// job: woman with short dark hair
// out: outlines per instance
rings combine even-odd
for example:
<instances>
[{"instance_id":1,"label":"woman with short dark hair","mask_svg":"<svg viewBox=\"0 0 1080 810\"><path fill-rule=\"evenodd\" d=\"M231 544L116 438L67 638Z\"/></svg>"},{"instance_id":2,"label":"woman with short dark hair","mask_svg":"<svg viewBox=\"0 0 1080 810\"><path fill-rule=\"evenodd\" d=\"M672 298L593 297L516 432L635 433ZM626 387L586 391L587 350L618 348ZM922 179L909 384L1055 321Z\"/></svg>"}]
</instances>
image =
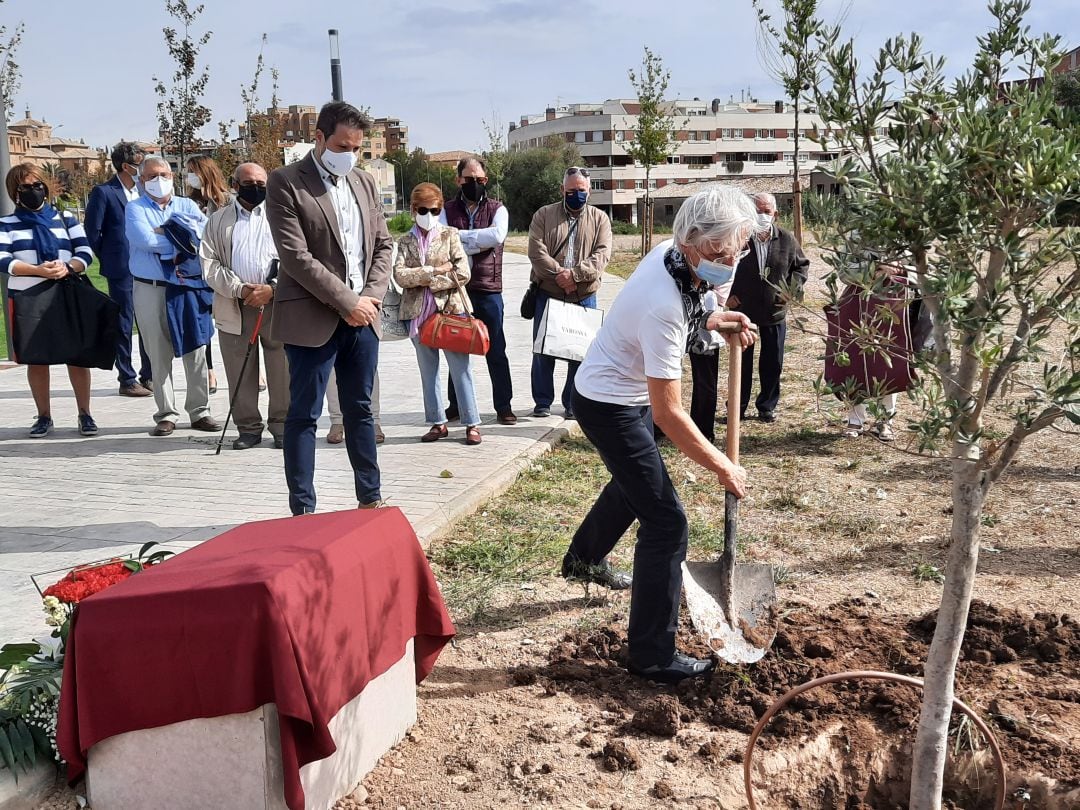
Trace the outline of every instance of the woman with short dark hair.
<instances>
[{"instance_id":1,"label":"woman with short dark hair","mask_svg":"<svg viewBox=\"0 0 1080 810\"><path fill-rule=\"evenodd\" d=\"M12 215L0 217L0 272L8 275L8 292L9 302L15 292L29 289L48 280L59 280L71 273L84 273L94 258L82 225L74 214L59 211L50 204L51 191L48 180L40 168L28 163L13 166L5 178L7 194L16 203ZM45 438L52 430L50 383L50 366L27 365L28 380L37 410L37 417L30 431L30 438ZM99 431L90 413L90 396L91 378L90 369L68 365L68 373L78 406L78 429L82 436L94 436ZM12 306L6 306L8 313L12 312Z\"/></svg>"}]
</instances>

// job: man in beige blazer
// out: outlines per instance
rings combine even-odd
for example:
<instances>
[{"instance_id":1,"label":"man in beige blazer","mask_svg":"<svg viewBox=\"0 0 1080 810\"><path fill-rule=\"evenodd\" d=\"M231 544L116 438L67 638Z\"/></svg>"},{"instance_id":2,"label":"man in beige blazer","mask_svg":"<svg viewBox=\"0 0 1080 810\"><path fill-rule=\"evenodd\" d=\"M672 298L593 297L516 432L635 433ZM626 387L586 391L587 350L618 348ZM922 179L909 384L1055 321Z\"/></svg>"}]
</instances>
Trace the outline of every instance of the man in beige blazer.
<instances>
[{"instance_id":1,"label":"man in beige blazer","mask_svg":"<svg viewBox=\"0 0 1080 810\"><path fill-rule=\"evenodd\" d=\"M283 448L284 424L289 404L289 372L283 344L271 338L276 280L271 268L277 263L277 252L270 230L265 207L267 172L257 163L244 163L237 167L231 181L237 200L211 214L200 247L200 256L205 280L214 290L213 313L233 406L233 416L240 435L231 446L239 451L261 444L263 430L268 427L276 449ZM259 407L259 376L260 352L265 362L269 400L268 419L264 423ZM262 317L258 336L242 380L240 374L261 312Z\"/></svg>"},{"instance_id":2,"label":"man in beige blazer","mask_svg":"<svg viewBox=\"0 0 1080 810\"><path fill-rule=\"evenodd\" d=\"M267 214L280 260L271 337L284 343L290 370L290 404L284 430L284 463L292 514L314 513L316 505L314 485L315 435L331 368L336 372L348 454L353 468L358 506L371 509L382 503L371 402L380 335L380 309L390 278L392 243L383 215L380 197L371 176L356 167L357 154L372 123L370 117L345 102L332 102L323 107L317 119L315 149L301 161L273 171L268 182Z\"/></svg>"}]
</instances>

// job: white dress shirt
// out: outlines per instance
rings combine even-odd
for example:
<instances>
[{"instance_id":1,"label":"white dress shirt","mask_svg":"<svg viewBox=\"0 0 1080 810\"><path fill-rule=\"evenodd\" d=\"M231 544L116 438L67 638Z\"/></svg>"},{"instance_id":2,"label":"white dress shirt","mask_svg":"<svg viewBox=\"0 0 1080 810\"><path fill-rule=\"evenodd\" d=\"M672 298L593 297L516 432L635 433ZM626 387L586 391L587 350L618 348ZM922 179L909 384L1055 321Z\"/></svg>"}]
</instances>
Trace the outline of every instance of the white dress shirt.
<instances>
[{"instance_id":1,"label":"white dress shirt","mask_svg":"<svg viewBox=\"0 0 1080 810\"><path fill-rule=\"evenodd\" d=\"M260 204L249 212L238 202L234 202L237 216L232 235L231 255L233 271L244 284L265 284L272 259L278 258L265 210L265 203Z\"/></svg>"},{"instance_id":2,"label":"white dress shirt","mask_svg":"<svg viewBox=\"0 0 1080 810\"><path fill-rule=\"evenodd\" d=\"M140 194L137 184L133 184L131 188L127 188L121 180L121 185L125 194L127 202L131 202L136 200L139 198Z\"/></svg>"},{"instance_id":3,"label":"white dress shirt","mask_svg":"<svg viewBox=\"0 0 1080 810\"><path fill-rule=\"evenodd\" d=\"M769 245L772 238L772 232L770 231L769 236L764 239L754 236L752 240L755 248L758 261L759 272L763 277L767 275L766 264L769 251Z\"/></svg>"},{"instance_id":4,"label":"white dress shirt","mask_svg":"<svg viewBox=\"0 0 1080 810\"><path fill-rule=\"evenodd\" d=\"M363 224L360 208L350 186L348 177L339 177L328 172L316 159L315 164L329 193L338 222L347 263L347 276L349 285L352 290L359 292L363 289L365 282L363 242Z\"/></svg>"}]
</instances>

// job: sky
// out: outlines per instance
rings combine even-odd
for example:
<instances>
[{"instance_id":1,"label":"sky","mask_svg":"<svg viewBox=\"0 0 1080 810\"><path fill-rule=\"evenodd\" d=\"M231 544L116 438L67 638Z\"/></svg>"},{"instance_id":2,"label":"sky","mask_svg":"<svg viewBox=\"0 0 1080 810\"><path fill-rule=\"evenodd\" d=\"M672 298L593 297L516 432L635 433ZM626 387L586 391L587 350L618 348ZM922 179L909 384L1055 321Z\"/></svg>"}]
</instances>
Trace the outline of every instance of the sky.
<instances>
[{"instance_id":1,"label":"sky","mask_svg":"<svg viewBox=\"0 0 1080 810\"><path fill-rule=\"evenodd\" d=\"M194 30L213 34L198 58L211 69L205 102L214 115L203 136L217 137L217 122L242 117L241 84L251 82L263 32L267 33L266 62L280 69L280 103L319 105L330 99L328 28L340 29L345 99L380 116L398 117L410 128L410 143L429 152L458 149L474 150L487 146L484 121L500 127L554 105L634 96L626 71L640 64L643 46L651 47L671 72L670 97L739 99L743 91L763 101L782 97L778 86L764 71L757 52L755 14L750 0L412 0L337 2L322 0L207 0ZM164 0L146 2L6 0L0 5L0 25L27 25L19 57L23 84L16 97L15 118L22 119L25 109L59 127L54 135L101 147L123 139L157 140L155 77L170 78L174 69L160 29L169 23ZM978 35L990 23L985 0L852 0L843 25L865 56L894 34L918 30L930 51L946 58L949 73L957 74L970 64ZM1034 0L1027 21L1035 33L1059 33L1068 47L1080 45L1080 19L1075 0ZM822 0L824 18L833 20L844 0ZM270 101L268 78L259 92L265 107Z\"/></svg>"}]
</instances>

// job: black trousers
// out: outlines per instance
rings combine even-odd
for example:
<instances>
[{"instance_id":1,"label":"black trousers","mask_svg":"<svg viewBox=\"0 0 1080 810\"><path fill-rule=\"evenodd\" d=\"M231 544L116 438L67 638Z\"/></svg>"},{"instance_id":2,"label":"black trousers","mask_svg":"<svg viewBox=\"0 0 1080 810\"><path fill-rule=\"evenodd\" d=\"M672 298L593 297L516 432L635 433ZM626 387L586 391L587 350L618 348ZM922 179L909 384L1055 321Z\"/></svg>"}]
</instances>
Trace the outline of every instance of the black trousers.
<instances>
[{"instance_id":1,"label":"black trousers","mask_svg":"<svg viewBox=\"0 0 1080 810\"><path fill-rule=\"evenodd\" d=\"M674 655L682 579L681 565L686 556L689 522L655 443L650 409L597 402L573 392L573 411L583 432L595 446L611 477L573 537L568 554L586 563L597 564L607 556L636 518L639 522L635 550L628 637L630 662L637 667L669 664Z\"/></svg>"},{"instance_id":2,"label":"black trousers","mask_svg":"<svg viewBox=\"0 0 1080 810\"><path fill-rule=\"evenodd\" d=\"M690 353L692 384L690 415L692 420L702 434L711 442L715 440L715 421L718 398L718 383L719 363L721 351L710 354L702 354Z\"/></svg>"},{"instance_id":3,"label":"black trousers","mask_svg":"<svg viewBox=\"0 0 1080 810\"><path fill-rule=\"evenodd\" d=\"M751 399L751 387L753 382L754 360L755 350L758 355L759 392L755 402L758 413L776 411L780 397L780 382L783 365L786 334L786 321L778 324L759 326L759 339L754 345L744 350L742 369L741 394L741 409L744 414Z\"/></svg>"}]
</instances>

